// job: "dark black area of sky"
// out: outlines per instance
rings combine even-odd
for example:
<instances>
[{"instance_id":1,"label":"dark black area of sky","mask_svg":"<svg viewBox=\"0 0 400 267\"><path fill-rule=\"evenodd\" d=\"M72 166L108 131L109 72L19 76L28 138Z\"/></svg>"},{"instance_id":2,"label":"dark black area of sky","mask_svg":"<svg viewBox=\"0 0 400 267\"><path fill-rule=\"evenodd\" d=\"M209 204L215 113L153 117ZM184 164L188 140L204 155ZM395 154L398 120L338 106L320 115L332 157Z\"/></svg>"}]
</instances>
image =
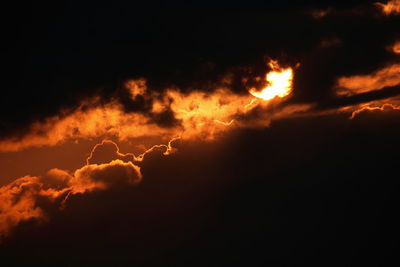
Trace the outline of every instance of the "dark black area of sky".
<instances>
[{"instance_id":1,"label":"dark black area of sky","mask_svg":"<svg viewBox=\"0 0 400 267\"><path fill-rule=\"evenodd\" d=\"M342 116L327 116L276 121L267 129L234 131L218 142L180 145L179 152L168 157L150 156L142 168L145 179L138 187L118 188L104 192L74 196L65 211L49 210L53 220L39 226L26 223L17 228L15 234L0 247L1 261L7 262L7 266L57 265L62 266L219 266L284 266L318 264L322 266L354 266L367 263L385 265L398 260L399 221L396 215L399 203L398 158L400 129L398 112L362 114L354 121ZM337 76L371 72L396 59L383 48L399 36L399 19L374 16L369 1L319 2L309 1L249 3L245 4L221 3L185 4L157 3L141 4L133 1L128 3L55 3L48 5L35 2L26 5L16 4L2 8L2 96L0 100L0 137L21 131L32 121L56 114L61 107L73 107L85 96L101 94L106 98L117 92L125 78L145 77L154 91L173 85L188 91L193 89L210 90L224 74L231 72L238 76L250 73L265 73L265 58L270 56L291 64L301 62L302 66L296 76L293 103L319 103L321 108L345 105L332 96L331 88ZM334 8L333 15L323 22L314 20L307 12L315 8ZM343 41L340 47L320 48L320 41L337 37ZM356 16L348 10L363 6L367 15ZM246 92L239 79L233 90ZM388 88L388 95L398 95L398 88ZM360 97L349 101L362 102Z\"/></svg>"}]
</instances>

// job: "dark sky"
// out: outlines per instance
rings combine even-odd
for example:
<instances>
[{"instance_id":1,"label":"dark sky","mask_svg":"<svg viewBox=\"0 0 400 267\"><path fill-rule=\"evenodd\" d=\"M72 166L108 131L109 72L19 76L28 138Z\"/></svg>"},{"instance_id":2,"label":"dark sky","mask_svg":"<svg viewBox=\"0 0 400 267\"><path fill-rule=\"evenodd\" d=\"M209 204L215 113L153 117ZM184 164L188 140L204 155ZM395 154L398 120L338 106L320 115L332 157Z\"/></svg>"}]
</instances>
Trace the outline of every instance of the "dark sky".
<instances>
[{"instance_id":1,"label":"dark sky","mask_svg":"<svg viewBox=\"0 0 400 267\"><path fill-rule=\"evenodd\" d=\"M243 96L248 92L243 77L265 75L267 59L278 59L282 64L290 66L301 63L295 72L293 94L286 105L310 104L313 112L310 116L290 117L274 121L268 127L235 129L214 141L196 140L177 142L178 152L165 157L158 150L148 154L140 165L144 178L138 186L115 185L108 190L72 195L63 211L39 196L36 203L48 214L45 221L26 220L20 223L0 245L0 260L6 266L231 266L284 266L317 264L321 266L356 266L360 264L386 265L398 260L399 236L397 212L399 203L398 167L400 144L400 111L366 112L349 121L349 114L326 112L334 109L397 97L400 93L399 83L374 91L343 98L335 94L334 87L339 77L371 74L389 65L399 63L399 56L386 48L400 39L400 15L384 16L372 1L292 1L229 3L200 2L191 4L160 2L144 3L132 2L82 3L69 1L62 3L18 3L2 8L1 22L2 94L0 105L0 139L22 138L32 124L58 114L63 110L73 113L82 100L97 95L105 103L117 98L127 112L147 113L148 109L142 102L126 100L123 84L127 79L145 78L151 91L162 92L171 86L186 94L196 89L210 94L226 75L232 75L231 91ZM2 161L9 157L21 165L36 153L0 154ZM175 123L174 114L151 119L166 129ZM312 17L313 11L329 11L323 19ZM66 147L65 157L74 157Z\"/></svg>"}]
</instances>

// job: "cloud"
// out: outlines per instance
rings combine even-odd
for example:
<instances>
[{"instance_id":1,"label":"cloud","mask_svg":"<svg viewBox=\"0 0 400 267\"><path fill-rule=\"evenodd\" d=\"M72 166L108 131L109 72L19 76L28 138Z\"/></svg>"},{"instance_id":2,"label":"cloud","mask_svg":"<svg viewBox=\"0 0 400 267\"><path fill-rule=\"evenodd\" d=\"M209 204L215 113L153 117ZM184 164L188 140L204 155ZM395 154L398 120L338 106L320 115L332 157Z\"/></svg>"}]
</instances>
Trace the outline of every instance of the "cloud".
<instances>
[{"instance_id":1,"label":"cloud","mask_svg":"<svg viewBox=\"0 0 400 267\"><path fill-rule=\"evenodd\" d=\"M107 101L103 101L97 96L84 101L75 109L61 112L56 116L50 117L41 122L37 121L31 124L27 132L21 136L14 136L0 140L0 151L19 151L30 147L53 146L72 140L100 138L113 138L123 141L133 138L148 137L161 137L165 142L177 137L190 140L196 139L211 140L230 129L240 127L268 126L275 113L280 113L280 105L290 96L291 90L277 96L275 92L268 99L268 101L256 98L246 91L242 94L236 93L227 88L215 88L213 92L194 91L184 93L176 89L168 89L161 93L155 91L149 92L146 86L145 80L132 80L127 82L128 95L114 97ZM260 113L259 120L250 119L255 112ZM265 91L271 90L268 85L263 85ZM291 79L284 85L291 87ZM292 70L289 66L286 71L290 70L292 76Z\"/></svg>"},{"instance_id":2,"label":"cloud","mask_svg":"<svg viewBox=\"0 0 400 267\"><path fill-rule=\"evenodd\" d=\"M149 119L144 115L140 113L125 113L119 104L111 103L103 106L93 106L89 108L79 108L68 114L62 115L63 114L48 118L43 122L36 122L30 125L28 132L21 137L11 137L0 141L0 150L5 151L18 151L29 147L52 146L65 142L66 140L87 139L109 135L124 140L129 137L154 136L160 136L167 135L169 130L160 127L154 123L149 122Z\"/></svg>"},{"instance_id":3,"label":"cloud","mask_svg":"<svg viewBox=\"0 0 400 267\"><path fill-rule=\"evenodd\" d=\"M395 86L400 84L400 64L392 64L376 71L374 73L363 75L358 75L346 77L340 77L337 82L337 95L351 95L363 93L372 91L376 90L380 90L386 87Z\"/></svg>"},{"instance_id":4,"label":"cloud","mask_svg":"<svg viewBox=\"0 0 400 267\"><path fill-rule=\"evenodd\" d=\"M53 146L72 140L102 138L111 138L120 141L126 141L133 138L152 137L160 138L164 143L177 138L185 140L212 140L231 129L240 128L248 128L267 127L272 120L286 117L309 114L305 111L310 110L312 106L320 107L327 106L331 109L338 100L327 94L324 99L317 101L311 98L301 100L301 95L308 92L300 85L310 67L306 62L305 70L300 63L294 72L294 77L299 76L292 90L292 78L288 82L290 90L280 97L264 100L249 94L238 94L227 88L216 88L213 92L192 91L185 93L175 89L168 89L161 93L149 90L146 85L146 80L128 80L126 88L130 94L126 96L129 101L136 101L139 96L146 104L144 109L132 110L125 105L119 96L105 102L96 97L83 101L77 109L68 111L63 111L58 115L32 124L26 134L0 140L0 151L19 151L30 147ZM380 90L384 91L388 88L400 84L400 64L393 64L369 74L338 77L335 87L337 95L350 97ZM102 145L95 147L96 155L89 156L88 163L108 163L111 159L134 160L140 160L133 155L120 153L115 143L106 141ZM271 89L266 84L261 86L265 92ZM349 102L351 98L343 98L339 101ZM273 68L268 74L275 73ZM293 70L289 67L283 70ZM317 79L315 74L311 79ZM374 99L368 99L364 102L368 102Z\"/></svg>"},{"instance_id":5,"label":"cloud","mask_svg":"<svg viewBox=\"0 0 400 267\"><path fill-rule=\"evenodd\" d=\"M400 110L400 106L398 105L393 104L389 103L385 103L380 105L378 105L375 103L368 103L370 104L365 104L358 108L353 111L350 117L350 119L354 119L357 115L363 112L370 111L377 111L396 110Z\"/></svg>"},{"instance_id":6,"label":"cloud","mask_svg":"<svg viewBox=\"0 0 400 267\"><path fill-rule=\"evenodd\" d=\"M400 54L400 41L398 41L394 43L392 47L392 49L393 53L398 54Z\"/></svg>"},{"instance_id":7,"label":"cloud","mask_svg":"<svg viewBox=\"0 0 400 267\"><path fill-rule=\"evenodd\" d=\"M21 222L30 220L43 221L47 219L45 212L39 205L40 199L43 199L50 202L65 194L68 190L64 188L59 190L50 188L46 189L40 177L25 176L25 177L20 178L9 184L0 188L0 238L9 234L11 229Z\"/></svg>"},{"instance_id":8,"label":"cloud","mask_svg":"<svg viewBox=\"0 0 400 267\"><path fill-rule=\"evenodd\" d=\"M124 162L120 160L114 160L109 163L103 164L93 164L87 165L75 171L74 174L69 183L73 193L83 193L88 191L101 190L107 189L111 187L118 186L134 185L139 183L142 178L139 167L130 162Z\"/></svg>"},{"instance_id":9,"label":"cloud","mask_svg":"<svg viewBox=\"0 0 400 267\"><path fill-rule=\"evenodd\" d=\"M100 191L123 186L129 186L138 184L142 180L142 175L139 167L130 162L124 162L117 159L108 163L87 165L77 170L72 174L59 169L52 169L46 175L37 177L31 176L22 177L7 185L0 188L0 237L4 237L10 234L13 228L22 222L33 221L37 223L46 221L48 217L46 210L50 208L55 209L62 208L68 205L68 200L71 195Z\"/></svg>"},{"instance_id":10,"label":"cloud","mask_svg":"<svg viewBox=\"0 0 400 267\"><path fill-rule=\"evenodd\" d=\"M161 12L147 28L135 28L142 33L125 34L134 28L128 26L133 21L121 15L104 30L99 31L93 36L86 36L80 49L69 46L64 56L55 58L51 52L53 48L63 50L58 39L65 36L61 29L44 41L43 48L32 51L33 59L26 64L26 73L18 73L18 78L12 79L10 89L13 96L8 99L3 98L0 126L2 140L7 135L7 142L0 142L0 151L15 151L33 146L56 145L69 138L93 138L100 135L119 135L120 139L152 134L169 138L174 137L176 133L210 138L225 131L224 127L217 127L205 116L198 120L179 119L184 116L172 107L177 105L169 100L167 90L193 96L199 93L210 94L219 89L227 89L223 94L238 97L233 103L237 104L239 99L244 100L245 86L241 79L265 74L265 57L273 56L293 65L300 61L301 66L295 77L295 97L300 102L319 100L330 95L330 90L337 78L365 72L366 66L380 64L386 59L379 49L389 37L397 32L397 24L389 18L383 22L367 12L356 13L348 11L355 7L361 10L365 7L355 2L342 4L332 2L327 5L312 5L316 17L322 17L316 24L310 17L310 13L304 14L303 7L284 8L285 12L279 14L271 9L260 11L247 11L239 17L231 10L209 14L201 12L187 17L185 12L176 12L172 18ZM239 109L237 113L222 113L226 106L216 107L218 118L214 119L226 124L234 120L229 127L234 128L238 123L235 117L243 115ZM86 21L96 21L97 27L105 26L102 16L95 12L89 14L77 12ZM80 107L82 99L95 95L99 98L97 104ZM38 67L34 58L41 58L43 70ZM167 34L160 25L168 25L171 34ZM149 19L143 14L138 14L137 21ZM121 8L115 6L103 12L115 15L111 10ZM53 80L44 79L42 73L47 73ZM264 38L260 38L260 32L268 31ZM118 42L105 43L104 40L122 40ZM220 45L209 44L229 44L229 50ZM246 38L238 37L238 33L246 33ZM98 51L90 48L97 45L101 47ZM269 26L277 21L281 22L274 27ZM159 49L167 38L168 43ZM371 61L366 63L366 53ZM12 56L12 62L24 62L16 60ZM55 23L63 23L64 18ZM97 41L90 44L93 37ZM369 27L372 23L378 27Z\"/></svg>"},{"instance_id":11,"label":"cloud","mask_svg":"<svg viewBox=\"0 0 400 267\"><path fill-rule=\"evenodd\" d=\"M104 139L101 143L95 145L91 151L86 161L87 165L92 164L97 164L108 163L112 161L112 160L119 159L123 161L133 161L137 158L134 154L130 153L121 153L117 144L111 140Z\"/></svg>"},{"instance_id":12,"label":"cloud","mask_svg":"<svg viewBox=\"0 0 400 267\"><path fill-rule=\"evenodd\" d=\"M385 4L380 2L376 3L381 9L384 14L387 15L395 15L400 14L400 0L390 0Z\"/></svg>"},{"instance_id":13,"label":"cloud","mask_svg":"<svg viewBox=\"0 0 400 267\"><path fill-rule=\"evenodd\" d=\"M381 117L365 114L366 120L348 121L339 116L312 118L292 118L276 122L271 129L238 131L236 137L221 142L189 144L172 157L156 157L149 161L145 160L142 170L145 177L139 187L129 187L123 190L96 191L92 194L77 194L70 197L65 208L40 227L21 224L2 248L6 259L52 265L58 259L69 265L82 261L90 265L105 265L117 263L121 265L165 265L166 261L171 265L186 266L191 263L193 258L204 258L204 264L217 255L222 263L229 259L233 263L239 258L245 262L254 255L260 260L270 257L275 261L276 253L280 253L280 259L288 261L287 248L305 255L310 248L315 249L320 244L333 245L326 237L326 229L335 229L335 233L327 232L332 239L339 233L345 237L354 235L354 229L359 229L352 243L346 246L353 256L354 246L365 248L365 242L357 237L365 235L365 229L375 229L377 236L381 236L383 228L389 233L397 227L397 220L387 229L387 220L379 220L383 215L392 215L396 204L396 176L381 174L396 170L396 149L398 145L398 115L392 119L389 128ZM249 242L260 248L253 254L253 247L248 248ZM335 244L334 251L328 252L323 248L320 253L337 254ZM312 242L304 244L304 236L312 237ZM272 248L272 252L266 255L265 247ZM362 230L357 226L370 221ZM233 251L237 252L235 259L229 258ZM341 250L343 242L339 241L336 246ZM375 240L370 240L368 244L374 246ZM321 204L327 212L321 213ZM376 228L375 221L382 222ZM312 255L303 261L312 260ZM204 247L208 251L204 257ZM371 222L370 217L378 219Z\"/></svg>"},{"instance_id":14,"label":"cloud","mask_svg":"<svg viewBox=\"0 0 400 267\"><path fill-rule=\"evenodd\" d=\"M315 231L315 222L330 221L329 212L319 217L321 195L331 200L322 203L345 211L338 224L342 225L359 206L337 206L336 196L346 183L351 202L364 184L370 174L364 167L375 166L379 159L398 150L381 149L398 141L398 131L387 131L394 139L380 138L355 131L343 138L344 133L359 122L315 116L314 106L331 108L333 113L345 112L354 117L372 110L381 112L397 108L386 95L396 94L397 72L386 68L371 72L395 56L383 49L399 30L393 17L373 16L366 12L346 12L337 7L314 14L317 21L299 16L297 12L286 13L284 4L280 13L272 9L229 13L217 12L214 17L203 11L197 16L179 11L183 15L163 11L159 14L140 12L150 19L135 23L138 16L117 12L119 20L127 19L122 30L104 7L107 16L101 16L98 41L86 43L85 20L97 25L91 16L97 11L84 12L81 22L83 37L65 39L80 44L78 49L68 45L65 54L54 47L47 56L52 59L47 72L35 63L23 65L35 79L31 80L18 74L15 80L30 90L10 90L17 92L18 105L11 104L35 122L23 121L23 133L0 140L0 151L17 151L32 147L53 146L69 141L106 139L93 148L87 160L87 165L73 171L53 169L43 176L25 176L0 189L0 235L6 235L25 222L54 222L55 228L42 228L51 244L59 243L70 249L51 248L60 252L66 262L78 259L71 250L94 257L100 262L107 253L129 251L127 258L135 260L143 256L142 251L148 252L151 259L162 260L181 255L189 262L194 258L186 249L202 253L211 243L216 256L221 254L220 246L227 248L223 257L235 261L243 250L265 257L246 244L252 244L264 251L265 244L275 249L280 242L294 246L289 251L299 251L296 246L303 248L307 231ZM236 79L251 79L256 76L264 77L263 67L253 66L265 56L281 55L292 66L301 63L295 71L293 91L288 97L267 102L249 95L244 82L235 83ZM155 145L139 156L121 152L113 140L130 141L134 138L155 136L170 142L166 145ZM161 167L160 156L174 152L174 137L201 143L192 153L169 157ZM246 128L240 139L225 145L223 141L208 147L204 143L232 130ZM34 46L26 53L46 65L46 38L41 38L39 46ZM215 83L228 68L239 65L250 72L236 78L235 73L225 79L224 86ZM65 16L55 21L60 39L49 36L50 47L62 42L64 33L57 23ZM122 85L114 79L128 72L134 75ZM15 119L0 119L0 127L7 130ZM292 204L293 213L282 216L282 208ZM337 83L341 78L344 94L336 95ZM124 190L142 181L142 170L146 177L140 188ZM320 222L320 232L335 228ZM376 123L369 128L380 133L383 127ZM141 25L150 25L147 35L140 32ZM13 114L14 109L2 108L2 114ZM273 121L275 126L269 131L261 131ZM285 242L300 234L298 242ZM213 214L204 221L200 213ZM342 166L358 165L363 167L347 169ZM56 258L49 250L39 248L50 256ZM150 244L160 249L146 249L146 244ZM396 166L394 155L388 166ZM377 169L375 177L381 177L382 169ZM45 83L38 77L46 73ZM276 206L275 195L282 196ZM94 92L99 84L105 88ZM68 103L64 95L72 95ZM221 195L215 187L223 187ZM60 103L69 107L60 110ZM44 107L35 112L35 105ZM304 222L310 213L313 219ZM39 90L42 85L52 89ZM193 204L199 198L202 205ZM197 232L188 236L185 231ZM102 35L109 30L113 35ZM96 34L90 25L89 32ZM98 81L94 86L91 79Z\"/></svg>"},{"instance_id":15,"label":"cloud","mask_svg":"<svg viewBox=\"0 0 400 267\"><path fill-rule=\"evenodd\" d=\"M380 110L397 109L397 103L388 99L377 101L385 96L374 95L375 91L387 92L389 87L400 85L400 64L392 64L368 74L366 65L376 66L388 61L383 47L389 36L397 30L391 18L384 22L386 33L374 28L357 26L365 22L382 23L367 12L356 13L331 7L314 9L312 16L318 20L318 25L312 24L313 31L306 36L293 29L310 29L302 16L298 25L291 21L269 30L279 40L254 54L278 54L277 51L285 50L287 54L286 65L293 66L300 61L299 67L293 70L294 80L290 79L291 94L286 97L264 101L249 94L249 84L258 84L265 74L265 64L261 67L240 67L240 77L233 71L225 72L239 61L227 61L231 53L221 58L225 67L219 68L217 62L207 62L202 64L204 72L186 76L187 72L180 70L179 75L150 76L149 80L142 78L128 78L107 93L103 91L86 97L68 108L60 109L54 116L45 116L47 112L38 120L25 125L25 133L0 139L0 152L19 151L30 147L55 146L70 140L105 138L103 142L95 146L87 159L87 165L71 173L58 169L53 169L43 176L25 176L8 185L1 188L2 207L4 219L3 232L22 221L32 219L40 221L46 218L46 211L41 205L43 198L48 202L68 202L68 195L102 190L123 185L136 185L142 178L138 164L152 154L169 154L175 150L171 143L178 139L187 140L212 140L231 129L267 127L272 120L315 115L320 111L349 112L351 117L368 110ZM107 139L125 141L140 137L159 137L165 142L170 141L169 145L155 145L138 156L128 153L121 153L116 143ZM398 13L398 1L390 1L386 4L378 4L386 14ZM236 41L239 30L235 29L233 36ZM391 50L397 53L397 42ZM371 30L376 38L370 41ZM343 28L342 17L348 22ZM331 96L332 88L337 95ZM255 63L250 60L244 64ZM356 32L352 27L358 27ZM197 80L190 80L195 76ZM241 82L235 83L238 78Z\"/></svg>"}]
</instances>

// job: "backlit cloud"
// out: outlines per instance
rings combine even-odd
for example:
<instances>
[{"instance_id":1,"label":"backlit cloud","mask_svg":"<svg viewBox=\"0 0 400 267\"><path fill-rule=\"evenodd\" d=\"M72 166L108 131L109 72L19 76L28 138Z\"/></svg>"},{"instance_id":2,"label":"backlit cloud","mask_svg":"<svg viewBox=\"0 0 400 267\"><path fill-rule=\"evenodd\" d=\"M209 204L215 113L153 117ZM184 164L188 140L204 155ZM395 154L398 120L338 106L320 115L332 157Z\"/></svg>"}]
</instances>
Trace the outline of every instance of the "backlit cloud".
<instances>
[{"instance_id":1,"label":"backlit cloud","mask_svg":"<svg viewBox=\"0 0 400 267\"><path fill-rule=\"evenodd\" d=\"M377 4L381 9L384 14L389 15L394 14L392 15L400 14L400 0L391 0L385 3L378 2Z\"/></svg>"},{"instance_id":2,"label":"backlit cloud","mask_svg":"<svg viewBox=\"0 0 400 267\"><path fill-rule=\"evenodd\" d=\"M167 142L173 138L211 140L226 131L232 128L242 127L267 126L275 114L282 114L279 104L283 102L292 92L293 69L291 67L281 68L277 61L270 61L271 70L266 76L266 81L261 89L250 88L250 93L246 91L242 94L235 93L227 88L217 88L212 92L192 91L188 93L183 93L178 90L168 89L161 93L149 92L144 79L126 81L125 86L129 93L125 98L114 98L105 103L97 97L82 102L80 106L74 110L61 112L59 115L47 118L42 122L36 122L31 125L27 133L21 137L13 137L0 141L0 151L18 151L29 147L54 146L68 140L91 139L102 137L110 137L123 141L133 138L148 137L158 137ZM254 113L259 113L258 119L255 119Z\"/></svg>"},{"instance_id":3,"label":"backlit cloud","mask_svg":"<svg viewBox=\"0 0 400 267\"><path fill-rule=\"evenodd\" d=\"M46 175L36 177L32 176L28 176L22 177L7 185L0 188L0 237L7 236L13 228L22 222L28 221L43 222L48 219L46 211L50 205L54 208L62 208L68 204L68 198L74 194L83 194L89 192L105 190L113 187L133 185L137 184L141 181L142 177L139 167L130 162L124 162L120 160L114 160L110 162L102 164L91 164L78 169L72 174L66 171L55 169L50 170Z\"/></svg>"},{"instance_id":4,"label":"backlit cloud","mask_svg":"<svg viewBox=\"0 0 400 267\"><path fill-rule=\"evenodd\" d=\"M371 91L378 90L391 86L395 86L400 84L400 64L393 64L388 66L374 72L374 73L363 75L358 75L346 77L342 77L338 79L337 86L337 95L351 95L363 93Z\"/></svg>"}]
</instances>

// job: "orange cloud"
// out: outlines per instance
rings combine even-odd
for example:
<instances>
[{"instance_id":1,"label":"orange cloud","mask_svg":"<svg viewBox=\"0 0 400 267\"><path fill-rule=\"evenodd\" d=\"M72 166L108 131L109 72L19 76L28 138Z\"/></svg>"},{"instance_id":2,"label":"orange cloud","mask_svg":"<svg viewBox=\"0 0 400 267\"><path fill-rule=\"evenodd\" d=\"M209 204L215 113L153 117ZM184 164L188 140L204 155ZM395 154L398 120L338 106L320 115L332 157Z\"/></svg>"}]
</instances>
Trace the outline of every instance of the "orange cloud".
<instances>
[{"instance_id":1,"label":"orange cloud","mask_svg":"<svg viewBox=\"0 0 400 267\"><path fill-rule=\"evenodd\" d=\"M134 154L130 153L121 153L118 146L114 141L105 139L100 143L96 144L92 149L89 155L86 160L86 165L93 164L98 164L107 163L115 159L127 160L132 161L136 158Z\"/></svg>"},{"instance_id":2,"label":"orange cloud","mask_svg":"<svg viewBox=\"0 0 400 267\"><path fill-rule=\"evenodd\" d=\"M382 104L377 106L377 105L372 103L370 104L365 104L353 111L350 117L350 119L353 119L359 114L366 111L376 111L395 110L400 110L400 106L389 103Z\"/></svg>"},{"instance_id":3,"label":"orange cloud","mask_svg":"<svg viewBox=\"0 0 400 267\"><path fill-rule=\"evenodd\" d=\"M291 93L293 72L291 68L281 69L276 61L271 61L272 72L266 76L268 86L262 89L261 96L254 92L250 94L236 94L226 88L220 88L210 93L195 91L185 93L170 89L163 93L149 92L144 79L127 81L125 86L129 93L128 100L146 102L146 109L129 113L124 105L116 97L105 104L97 98L83 101L80 107L72 111L65 111L44 121L32 124L28 133L21 137L14 137L0 141L0 151L18 151L29 147L52 146L71 140L105 138L102 142L94 146L86 160L86 165L72 172L56 169L52 169L44 176L26 176L0 188L0 236L6 236L13 227L24 221L33 220L38 222L47 220L46 205L51 205L61 208L68 204L70 196L76 194L83 194L115 187L139 184L142 178L139 165L149 154L159 153L167 156L177 149L172 145L180 139L193 139L210 140L229 129L236 127L266 126L275 115L280 117L290 114L303 111L305 108L292 106L284 108L278 108L279 100ZM116 143L107 138L123 141L133 138L154 136L166 140L167 144L154 145L138 156L131 153L121 153ZM176 123L165 126L153 118L162 118L166 113L173 116Z\"/></svg>"},{"instance_id":4,"label":"orange cloud","mask_svg":"<svg viewBox=\"0 0 400 267\"><path fill-rule=\"evenodd\" d=\"M129 91L128 100L135 101L140 97L140 101L145 102L145 109L133 112L127 112L125 106L116 98L103 105L97 98L83 101L80 107L73 111L63 112L42 122L37 122L32 124L27 134L21 137L13 137L0 141L0 151L18 151L29 147L52 146L71 140L102 138L110 138L122 141L134 138L149 137L160 137L164 142L177 137L184 139L192 139L211 140L229 129L239 127L267 126L277 110L276 105L292 92L292 86L293 72L292 68L281 68L276 61L270 61L269 65L273 70L266 75L266 84L262 90L250 89L250 94L237 94L226 88L220 88L208 93L197 91L183 93L177 90L168 89L164 93L148 92L145 79L127 81L125 87ZM257 111L263 113L265 117L258 117L259 121L249 120L246 116ZM175 123L163 124L163 120L171 120Z\"/></svg>"},{"instance_id":5,"label":"orange cloud","mask_svg":"<svg viewBox=\"0 0 400 267\"><path fill-rule=\"evenodd\" d=\"M229 128L226 128L235 122L229 123L233 120L234 121L237 116L247 113L251 109L246 109L245 106L250 102L253 97L249 95L236 95L225 89L220 89L211 94L197 91L186 94L182 94L176 91L171 90L166 92L166 98L174 99L170 105L171 108L174 112L175 116L181 123L181 130L175 134L187 139L214 139L218 134L223 132Z\"/></svg>"},{"instance_id":6,"label":"orange cloud","mask_svg":"<svg viewBox=\"0 0 400 267\"><path fill-rule=\"evenodd\" d=\"M338 95L344 95L348 96L367 92L382 89L389 86L395 86L400 84L400 64L393 64L379 70L371 74L363 75L359 75L347 77L342 77L338 79L337 86L337 91L336 91Z\"/></svg>"},{"instance_id":7,"label":"orange cloud","mask_svg":"<svg viewBox=\"0 0 400 267\"><path fill-rule=\"evenodd\" d=\"M400 111L400 97L396 96L395 97L391 97L386 99L379 100L375 100L370 102L356 105L347 107L343 109L350 111L351 111L351 116L348 118L353 119L363 113L381 112Z\"/></svg>"},{"instance_id":8,"label":"orange cloud","mask_svg":"<svg viewBox=\"0 0 400 267\"><path fill-rule=\"evenodd\" d=\"M338 109L327 110L324 114L347 113L349 114L349 119L354 119L361 114L366 113L384 112L384 113L396 111L400 111L400 96L393 96L395 97L384 98L386 99L375 100L358 104L354 104L342 107Z\"/></svg>"},{"instance_id":9,"label":"orange cloud","mask_svg":"<svg viewBox=\"0 0 400 267\"><path fill-rule=\"evenodd\" d=\"M139 167L130 162L124 162L120 160L115 160L104 164L93 164L87 165L75 171L69 182L69 184L73 193L85 193L86 191L103 190L114 186L127 185L129 184L134 185L140 182L142 178L142 175Z\"/></svg>"},{"instance_id":10,"label":"orange cloud","mask_svg":"<svg viewBox=\"0 0 400 267\"><path fill-rule=\"evenodd\" d=\"M84 101L79 109L69 112L63 112L42 122L32 124L28 133L20 138L15 137L0 141L0 151L17 151L28 147L53 146L69 140L105 138L102 142L94 146L86 160L86 165L72 172L56 169L52 169L42 176L24 176L7 185L0 188L0 237L8 235L13 228L22 222L32 220L39 222L47 221L46 204L61 208L68 204L68 200L71 195L88 193L121 186L137 185L143 179L139 165L150 152L168 155L175 151L174 142L181 139L194 139L209 140L230 129L238 127L254 127L267 126L271 119L314 114L308 112L312 105L279 105L293 90L292 82L294 73L292 68L281 68L276 61L270 61L271 72L266 75L264 87L260 90L251 87L249 94L236 94L226 88L221 88L209 93L197 91L186 93L171 89L161 93L149 93L144 79L128 81L125 85L132 99L140 97L149 102L150 108L144 112L127 112L122 104L114 99L103 105L95 98L89 101ZM338 80L339 95L353 95L400 84L400 64L394 64L368 75L343 77ZM122 153L116 143L106 138L123 141L133 138L151 136L161 137L167 144L154 145L138 156L131 153ZM384 111L388 109L400 110L400 105L394 102L393 103L375 101L364 105L356 105L340 109L340 111L351 112L352 119L361 112L375 110ZM178 123L166 128L152 119L170 110Z\"/></svg>"},{"instance_id":11,"label":"orange cloud","mask_svg":"<svg viewBox=\"0 0 400 267\"><path fill-rule=\"evenodd\" d=\"M378 2L378 3L375 4L378 5L381 9L384 14L389 15L393 14L395 15L400 14L400 0L391 0L386 3L386 4Z\"/></svg>"},{"instance_id":12,"label":"orange cloud","mask_svg":"<svg viewBox=\"0 0 400 267\"><path fill-rule=\"evenodd\" d=\"M400 41L397 41L392 47L392 51L396 54L400 54Z\"/></svg>"},{"instance_id":13,"label":"orange cloud","mask_svg":"<svg viewBox=\"0 0 400 267\"><path fill-rule=\"evenodd\" d=\"M28 176L22 177L7 185L0 188L0 238L9 235L12 228L25 221L34 220L37 222L42 222L47 220L46 205L52 205L61 208L65 205L69 197L73 194L81 194L94 191L103 190L118 186L134 185L139 183L142 179L142 175L139 167L130 162L124 162L120 160L114 160L108 163L87 165L77 170L72 174L62 170L56 169L50 170L46 175L38 177Z\"/></svg>"},{"instance_id":14,"label":"orange cloud","mask_svg":"<svg viewBox=\"0 0 400 267\"><path fill-rule=\"evenodd\" d=\"M105 139L100 143L96 144L92 149L89 155L86 160L86 165L94 164L98 164L107 163L115 159L119 159L123 161L131 161L137 163L143 161L145 155L155 150L163 150L162 155L169 155L176 151L176 148L172 147L172 143L180 139L180 137L177 137L170 140L167 145L161 144L152 146L151 148L146 150L141 154L136 156L132 153L121 153L119 147L115 142L111 140Z\"/></svg>"},{"instance_id":15,"label":"orange cloud","mask_svg":"<svg viewBox=\"0 0 400 267\"><path fill-rule=\"evenodd\" d=\"M0 238L8 234L12 228L20 223L20 222L34 219L38 221L42 221L46 220L46 215L42 208L38 206L38 201L41 197L51 201L66 192L64 189L60 190L55 190L51 188L46 189L44 184L42 182L40 177L25 176L25 177L20 178L9 184L0 188Z\"/></svg>"},{"instance_id":16,"label":"orange cloud","mask_svg":"<svg viewBox=\"0 0 400 267\"><path fill-rule=\"evenodd\" d=\"M137 156L131 153L121 153L117 144L110 140L104 140L93 147L87 160L87 164L73 172L70 172L56 168L49 170L44 176L25 176L18 179L7 185L0 187L0 239L10 234L12 229L22 222L32 220L36 222L45 222L48 218L46 211L47 204L56 208L63 209L67 205L70 197L75 194L82 194L114 188L136 185L140 183L143 177L140 168L137 164L145 160L148 154L165 155L169 155L177 150L172 145L180 138L175 138L169 141L167 145L156 145ZM96 161L99 163L92 163Z\"/></svg>"},{"instance_id":17,"label":"orange cloud","mask_svg":"<svg viewBox=\"0 0 400 267\"><path fill-rule=\"evenodd\" d=\"M128 80L125 84L125 86L128 90L132 98L134 98L139 95L144 95L147 90L146 81L145 79L140 79L136 80Z\"/></svg>"},{"instance_id":18,"label":"orange cloud","mask_svg":"<svg viewBox=\"0 0 400 267\"><path fill-rule=\"evenodd\" d=\"M76 111L68 115L63 114L49 118L44 122L37 122L31 125L28 133L21 138L10 138L6 140L0 141L0 151L18 151L29 147L52 146L65 142L66 140L91 139L103 136L114 136L121 140L125 140L131 138L145 136L161 136L170 134L168 129L163 129L156 124L149 122L149 120L145 115L138 113L125 113L120 104L114 103L110 103L103 106L95 106L86 110L80 107Z\"/></svg>"}]
</instances>

